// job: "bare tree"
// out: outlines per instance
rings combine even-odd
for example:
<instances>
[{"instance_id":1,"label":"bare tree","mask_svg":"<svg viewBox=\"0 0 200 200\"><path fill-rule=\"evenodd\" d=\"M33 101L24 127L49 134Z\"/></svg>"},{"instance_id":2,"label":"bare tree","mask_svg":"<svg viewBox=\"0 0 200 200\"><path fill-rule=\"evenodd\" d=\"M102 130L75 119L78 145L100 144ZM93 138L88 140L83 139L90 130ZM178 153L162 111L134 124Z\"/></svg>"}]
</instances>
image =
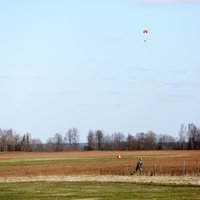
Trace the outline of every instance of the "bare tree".
<instances>
[{"instance_id":1,"label":"bare tree","mask_svg":"<svg viewBox=\"0 0 200 200\"><path fill-rule=\"evenodd\" d=\"M129 133L126 139L127 145L127 150L134 150L136 145L134 136Z\"/></svg>"},{"instance_id":2,"label":"bare tree","mask_svg":"<svg viewBox=\"0 0 200 200\"><path fill-rule=\"evenodd\" d=\"M145 143L146 137L145 133L141 132L143 133L138 133L136 134L136 138L137 150L145 150Z\"/></svg>"},{"instance_id":3,"label":"bare tree","mask_svg":"<svg viewBox=\"0 0 200 200\"><path fill-rule=\"evenodd\" d=\"M91 150L89 151L94 150L95 150L95 136L94 132L90 130L87 137L88 145L88 150Z\"/></svg>"},{"instance_id":4,"label":"bare tree","mask_svg":"<svg viewBox=\"0 0 200 200\"><path fill-rule=\"evenodd\" d=\"M4 151L5 145L5 138L4 133L2 129L0 129L0 150L1 152Z\"/></svg>"},{"instance_id":5,"label":"bare tree","mask_svg":"<svg viewBox=\"0 0 200 200\"><path fill-rule=\"evenodd\" d=\"M114 150L113 140L112 136L111 136L107 134L107 135L104 136L103 147L104 150Z\"/></svg>"},{"instance_id":6,"label":"bare tree","mask_svg":"<svg viewBox=\"0 0 200 200\"><path fill-rule=\"evenodd\" d=\"M157 138L155 133L151 131L149 131L145 136L145 149L148 150L155 150L156 148L156 146Z\"/></svg>"},{"instance_id":7,"label":"bare tree","mask_svg":"<svg viewBox=\"0 0 200 200\"><path fill-rule=\"evenodd\" d=\"M180 128L179 135L179 146L180 150L185 150L187 148L186 139L187 131L187 127L183 124L182 123Z\"/></svg>"},{"instance_id":8,"label":"bare tree","mask_svg":"<svg viewBox=\"0 0 200 200\"><path fill-rule=\"evenodd\" d=\"M38 138L32 138L34 139L30 139L30 151L36 152L39 151L43 151L44 149L44 147L42 141Z\"/></svg>"},{"instance_id":9,"label":"bare tree","mask_svg":"<svg viewBox=\"0 0 200 200\"><path fill-rule=\"evenodd\" d=\"M15 141L13 135L13 130L11 129L9 130L4 130L5 139L6 145L6 151L14 151L15 149Z\"/></svg>"},{"instance_id":10,"label":"bare tree","mask_svg":"<svg viewBox=\"0 0 200 200\"><path fill-rule=\"evenodd\" d=\"M21 136L19 134L15 134L14 136L15 144L15 151L21 151Z\"/></svg>"},{"instance_id":11,"label":"bare tree","mask_svg":"<svg viewBox=\"0 0 200 200\"><path fill-rule=\"evenodd\" d=\"M200 150L200 129L199 129L193 124L188 124L188 139L189 137L188 141L189 149L194 150Z\"/></svg>"},{"instance_id":12,"label":"bare tree","mask_svg":"<svg viewBox=\"0 0 200 200\"><path fill-rule=\"evenodd\" d=\"M79 143L79 136L78 129L74 128L72 128L72 142L73 146L77 146Z\"/></svg>"},{"instance_id":13,"label":"bare tree","mask_svg":"<svg viewBox=\"0 0 200 200\"><path fill-rule=\"evenodd\" d=\"M28 133L26 134L22 137L21 146L21 151L26 151L26 153L29 149L30 140L29 142L29 140L30 134Z\"/></svg>"},{"instance_id":14,"label":"bare tree","mask_svg":"<svg viewBox=\"0 0 200 200\"><path fill-rule=\"evenodd\" d=\"M53 139L52 137L48 138L45 146L45 147L47 151L54 151L55 147L53 140Z\"/></svg>"},{"instance_id":15,"label":"bare tree","mask_svg":"<svg viewBox=\"0 0 200 200\"><path fill-rule=\"evenodd\" d=\"M114 138L113 136L114 141L113 139L114 147L114 149L117 150L122 150L123 148L123 144L125 143L125 139L124 141L125 137L124 134L120 132L117 132L113 134Z\"/></svg>"},{"instance_id":16,"label":"bare tree","mask_svg":"<svg viewBox=\"0 0 200 200\"><path fill-rule=\"evenodd\" d=\"M70 129L69 129L65 135L64 139L65 143L65 150L78 150L79 148L78 146L79 142L79 138L78 129L74 128Z\"/></svg>"},{"instance_id":17,"label":"bare tree","mask_svg":"<svg viewBox=\"0 0 200 200\"><path fill-rule=\"evenodd\" d=\"M176 149L175 147L176 141L174 137L170 135L166 134L162 134L164 135L159 135L158 138L158 149L161 150L171 150Z\"/></svg>"},{"instance_id":18,"label":"bare tree","mask_svg":"<svg viewBox=\"0 0 200 200\"><path fill-rule=\"evenodd\" d=\"M63 151L63 146L64 142L63 144L63 138L61 134L58 133L57 132L53 138L54 150L55 151Z\"/></svg>"},{"instance_id":19,"label":"bare tree","mask_svg":"<svg viewBox=\"0 0 200 200\"><path fill-rule=\"evenodd\" d=\"M4 130L5 142L5 150L8 151L15 151L16 144L17 140L16 142L15 137L16 133L11 129L7 130Z\"/></svg>"},{"instance_id":20,"label":"bare tree","mask_svg":"<svg viewBox=\"0 0 200 200\"><path fill-rule=\"evenodd\" d=\"M97 130L95 133L95 136L96 142L95 142L97 146L97 150L103 150L103 132L101 130Z\"/></svg>"}]
</instances>

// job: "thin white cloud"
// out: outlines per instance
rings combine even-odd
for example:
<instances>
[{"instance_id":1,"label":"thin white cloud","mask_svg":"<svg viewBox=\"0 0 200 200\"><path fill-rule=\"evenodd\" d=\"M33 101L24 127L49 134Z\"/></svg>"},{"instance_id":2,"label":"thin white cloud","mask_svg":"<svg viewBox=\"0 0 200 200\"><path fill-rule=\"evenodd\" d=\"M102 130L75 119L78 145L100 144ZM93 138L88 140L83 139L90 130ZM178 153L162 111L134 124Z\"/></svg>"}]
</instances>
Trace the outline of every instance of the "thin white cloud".
<instances>
[{"instance_id":1,"label":"thin white cloud","mask_svg":"<svg viewBox=\"0 0 200 200\"><path fill-rule=\"evenodd\" d=\"M133 0L137 3L142 4L152 5L156 5L157 3L157 5L162 4L196 4L200 3L200 0Z\"/></svg>"}]
</instances>

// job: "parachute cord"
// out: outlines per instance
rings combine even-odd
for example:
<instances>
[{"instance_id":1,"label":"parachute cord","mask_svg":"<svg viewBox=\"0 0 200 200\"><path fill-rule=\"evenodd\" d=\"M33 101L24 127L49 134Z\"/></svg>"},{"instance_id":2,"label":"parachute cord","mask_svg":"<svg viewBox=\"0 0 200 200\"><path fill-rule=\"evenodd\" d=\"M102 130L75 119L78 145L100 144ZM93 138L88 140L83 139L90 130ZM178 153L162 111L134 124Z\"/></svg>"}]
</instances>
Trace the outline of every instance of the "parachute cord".
<instances>
[{"instance_id":1,"label":"parachute cord","mask_svg":"<svg viewBox=\"0 0 200 200\"><path fill-rule=\"evenodd\" d=\"M143 66L146 70L148 67L148 63L147 59L148 47L147 49L148 45L147 47L148 43L146 35L144 38L144 66Z\"/></svg>"}]
</instances>

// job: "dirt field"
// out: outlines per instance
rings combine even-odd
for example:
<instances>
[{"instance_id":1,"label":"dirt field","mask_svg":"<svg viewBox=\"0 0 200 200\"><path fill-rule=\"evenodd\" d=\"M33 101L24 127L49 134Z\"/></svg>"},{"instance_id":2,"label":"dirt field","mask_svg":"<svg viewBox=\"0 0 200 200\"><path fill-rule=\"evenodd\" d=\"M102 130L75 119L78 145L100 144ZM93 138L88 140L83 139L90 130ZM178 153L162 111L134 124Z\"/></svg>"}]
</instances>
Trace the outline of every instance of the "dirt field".
<instances>
[{"instance_id":1,"label":"dirt field","mask_svg":"<svg viewBox=\"0 0 200 200\"><path fill-rule=\"evenodd\" d=\"M18 152L4 153L0 153L0 178L11 177L55 176L67 176L90 175L94 176L101 175L118 175L129 176L134 169L138 158L143 157L143 176L147 177L148 176L180 176L182 175L198 177L199 176L200 160L200 151L131 151L115 152L117 151L110 152L101 151L97 152L76 152L42 153L24 153ZM117 155L121 155L121 159L117 159ZM134 177L136 177L136 173L133 173Z\"/></svg>"}]
</instances>

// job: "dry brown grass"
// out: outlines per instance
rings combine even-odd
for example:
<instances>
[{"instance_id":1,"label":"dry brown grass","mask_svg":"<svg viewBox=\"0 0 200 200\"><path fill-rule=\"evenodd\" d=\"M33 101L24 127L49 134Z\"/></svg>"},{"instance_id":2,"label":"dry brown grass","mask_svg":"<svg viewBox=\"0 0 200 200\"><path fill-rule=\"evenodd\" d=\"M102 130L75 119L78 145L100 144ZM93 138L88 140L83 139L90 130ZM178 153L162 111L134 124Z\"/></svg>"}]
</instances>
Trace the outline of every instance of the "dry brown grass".
<instances>
[{"instance_id":1,"label":"dry brown grass","mask_svg":"<svg viewBox=\"0 0 200 200\"><path fill-rule=\"evenodd\" d=\"M167 185L179 185L200 186L200 181L199 177L189 176L183 176L179 177L175 176L153 176L149 177L143 176L133 176L135 177L127 176L121 176L103 175L99 176L89 175L77 175L75 176L32 176L26 177L28 176L16 177L0 177L0 183L25 182L39 181L58 182L109 182L121 182L142 183L156 184Z\"/></svg>"},{"instance_id":2,"label":"dry brown grass","mask_svg":"<svg viewBox=\"0 0 200 200\"><path fill-rule=\"evenodd\" d=\"M78 163L69 162L65 163L56 163L56 162L44 165L42 164L23 166L16 166L0 167L0 177L11 176L55 176L78 175L130 175L130 172L135 168L136 162L139 157L143 157L143 175L152 176L156 175L157 176L163 175L161 176L169 175L174 176L185 175L198 176L198 160L200 162L200 151L126 151L118 152L114 151L110 152L104 151L96 151L94 152L52 152L54 153L44 152L33 153L27 152L16 152L0 153L0 162L9 162L22 161L41 160L72 159L78 159L83 160L82 162ZM87 159L105 159L105 158L109 160L103 160L99 162L83 162ZM122 159L118 159L117 155L121 155Z\"/></svg>"}]
</instances>

